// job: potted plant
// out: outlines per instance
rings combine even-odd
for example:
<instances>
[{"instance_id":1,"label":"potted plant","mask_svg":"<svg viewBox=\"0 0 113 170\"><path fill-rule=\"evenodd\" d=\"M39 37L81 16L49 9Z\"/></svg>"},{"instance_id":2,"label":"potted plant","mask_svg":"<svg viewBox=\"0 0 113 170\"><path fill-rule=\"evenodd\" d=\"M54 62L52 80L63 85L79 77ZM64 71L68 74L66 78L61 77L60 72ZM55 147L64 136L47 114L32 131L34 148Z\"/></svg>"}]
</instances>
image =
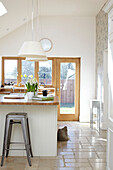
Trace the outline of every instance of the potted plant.
<instances>
[{"instance_id":1,"label":"potted plant","mask_svg":"<svg viewBox=\"0 0 113 170\"><path fill-rule=\"evenodd\" d=\"M28 80L26 83L27 91L26 91L28 99L32 99L33 95L34 97L36 92L37 92L38 88L38 83L36 79L37 78L32 78L32 77L29 79Z\"/></svg>"}]
</instances>

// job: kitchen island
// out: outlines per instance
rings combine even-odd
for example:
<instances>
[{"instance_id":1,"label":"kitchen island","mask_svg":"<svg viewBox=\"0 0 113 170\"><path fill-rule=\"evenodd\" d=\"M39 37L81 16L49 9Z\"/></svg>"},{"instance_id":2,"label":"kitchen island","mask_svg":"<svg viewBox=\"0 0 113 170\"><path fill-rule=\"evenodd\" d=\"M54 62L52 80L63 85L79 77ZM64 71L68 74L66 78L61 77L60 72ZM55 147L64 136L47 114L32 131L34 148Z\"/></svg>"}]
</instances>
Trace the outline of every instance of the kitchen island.
<instances>
[{"instance_id":1,"label":"kitchen island","mask_svg":"<svg viewBox=\"0 0 113 170\"><path fill-rule=\"evenodd\" d=\"M4 133L5 121L5 116L10 112L24 112L28 113L29 124L30 128L31 141L33 153L34 156L56 156L57 154L57 106L59 103L59 98L55 96L53 101L39 101L27 100L27 98L21 99L4 99L4 96L0 96L0 156L2 152L3 137ZM13 129L12 132L11 141L16 142L14 141L22 142L23 140L23 136L21 126L16 124ZM13 151L13 150L9 152L9 155L14 156L25 156L27 152L20 150L22 151ZM16 144L17 145L12 145L11 148L24 148L24 145Z\"/></svg>"}]
</instances>

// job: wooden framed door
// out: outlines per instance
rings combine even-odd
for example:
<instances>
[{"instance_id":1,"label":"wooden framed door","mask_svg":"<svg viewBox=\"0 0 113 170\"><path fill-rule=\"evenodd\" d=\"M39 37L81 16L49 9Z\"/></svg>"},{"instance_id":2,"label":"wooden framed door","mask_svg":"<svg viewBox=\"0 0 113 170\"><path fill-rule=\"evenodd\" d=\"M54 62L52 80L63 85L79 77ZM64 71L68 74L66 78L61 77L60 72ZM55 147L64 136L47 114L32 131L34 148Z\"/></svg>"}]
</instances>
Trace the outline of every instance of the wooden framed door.
<instances>
[{"instance_id":1,"label":"wooden framed door","mask_svg":"<svg viewBox=\"0 0 113 170\"><path fill-rule=\"evenodd\" d=\"M79 58L73 59L75 58L67 58L63 59L57 58L59 59L56 59L56 85L57 93L56 91L58 98L59 96L60 102L60 103L58 107L58 120L62 120L66 121L67 120L74 121L74 120L78 121L79 120L80 104L80 60Z\"/></svg>"}]
</instances>

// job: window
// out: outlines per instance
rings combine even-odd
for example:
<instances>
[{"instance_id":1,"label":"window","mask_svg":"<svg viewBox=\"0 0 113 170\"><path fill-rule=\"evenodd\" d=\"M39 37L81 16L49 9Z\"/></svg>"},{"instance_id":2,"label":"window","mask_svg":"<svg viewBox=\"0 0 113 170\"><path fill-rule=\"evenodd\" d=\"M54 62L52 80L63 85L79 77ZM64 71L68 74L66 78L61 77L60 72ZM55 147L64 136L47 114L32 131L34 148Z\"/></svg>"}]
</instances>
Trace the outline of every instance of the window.
<instances>
[{"instance_id":1,"label":"window","mask_svg":"<svg viewBox=\"0 0 113 170\"><path fill-rule=\"evenodd\" d=\"M44 62L38 62L26 61L25 58L19 57L2 57L2 84L7 83L7 84L13 82L14 82L15 85L20 86L24 84L28 79L30 75L33 75L34 78L35 76L39 83L43 82L44 83L46 87L53 87L54 85L54 77L52 77L54 69L53 71L52 67L53 68L54 59L50 58L48 61Z\"/></svg>"},{"instance_id":2,"label":"window","mask_svg":"<svg viewBox=\"0 0 113 170\"><path fill-rule=\"evenodd\" d=\"M47 85L52 85L52 60L49 60L45 62L39 62L39 83L43 83Z\"/></svg>"},{"instance_id":3,"label":"window","mask_svg":"<svg viewBox=\"0 0 113 170\"><path fill-rule=\"evenodd\" d=\"M34 70L35 70L35 65L34 65L34 62L31 62L31 61L22 60L22 78L21 79L22 84L25 84L25 82L27 81L30 75L33 75L34 78ZM25 75L27 75L25 76ZM28 76L26 77L26 76Z\"/></svg>"},{"instance_id":4,"label":"window","mask_svg":"<svg viewBox=\"0 0 113 170\"><path fill-rule=\"evenodd\" d=\"M7 11L2 2L0 2L0 16L1 16L7 13Z\"/></svg>"},{"instance_id":5,"label":"window","mask_svg":"<svg viewBox=\"0 0 113 170\"><path fill-rule=\"evenodd\" d=\"M17 84L17 60L5 60L4 63L4 83L9 84L7 83L14 82L12 83Z\"/></svg>"}]
</instances>

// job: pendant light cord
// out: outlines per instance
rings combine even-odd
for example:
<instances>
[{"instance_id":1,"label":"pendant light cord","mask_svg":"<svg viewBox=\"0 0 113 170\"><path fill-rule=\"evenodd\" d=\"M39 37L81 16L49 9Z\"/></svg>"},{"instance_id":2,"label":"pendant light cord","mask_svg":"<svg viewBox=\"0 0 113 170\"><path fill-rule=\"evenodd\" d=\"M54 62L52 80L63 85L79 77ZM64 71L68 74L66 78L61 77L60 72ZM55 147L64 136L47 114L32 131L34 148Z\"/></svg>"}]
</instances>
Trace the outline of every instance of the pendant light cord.
<instances>
[{"instance_id":1,"label":"pendant light cord","mask_svg":"<svg viewBox=\"0 0 113 170\"><path fill-rule=\"evenodd\" d=\"M33 42L34 31L34 27L33 23L34 15L33 4L34 6L33 1L33 0L32 1L32 40Z\"/></svg>"},{"instance_id":2,"label":"pendant light cord","mask_svg":"<svg viewBox=\"0 0 113 170\"><path fill-rule=\"evenodd\" d=\"M39 26L38 21L39 23L38 12L38 7L39 3L38 5L38 0L37 1L37 7L36 12L37 10L36 17L36 39L38 42L38 32L39 34L38 30L39 32Z\"/></svg>"}]
</instances>

